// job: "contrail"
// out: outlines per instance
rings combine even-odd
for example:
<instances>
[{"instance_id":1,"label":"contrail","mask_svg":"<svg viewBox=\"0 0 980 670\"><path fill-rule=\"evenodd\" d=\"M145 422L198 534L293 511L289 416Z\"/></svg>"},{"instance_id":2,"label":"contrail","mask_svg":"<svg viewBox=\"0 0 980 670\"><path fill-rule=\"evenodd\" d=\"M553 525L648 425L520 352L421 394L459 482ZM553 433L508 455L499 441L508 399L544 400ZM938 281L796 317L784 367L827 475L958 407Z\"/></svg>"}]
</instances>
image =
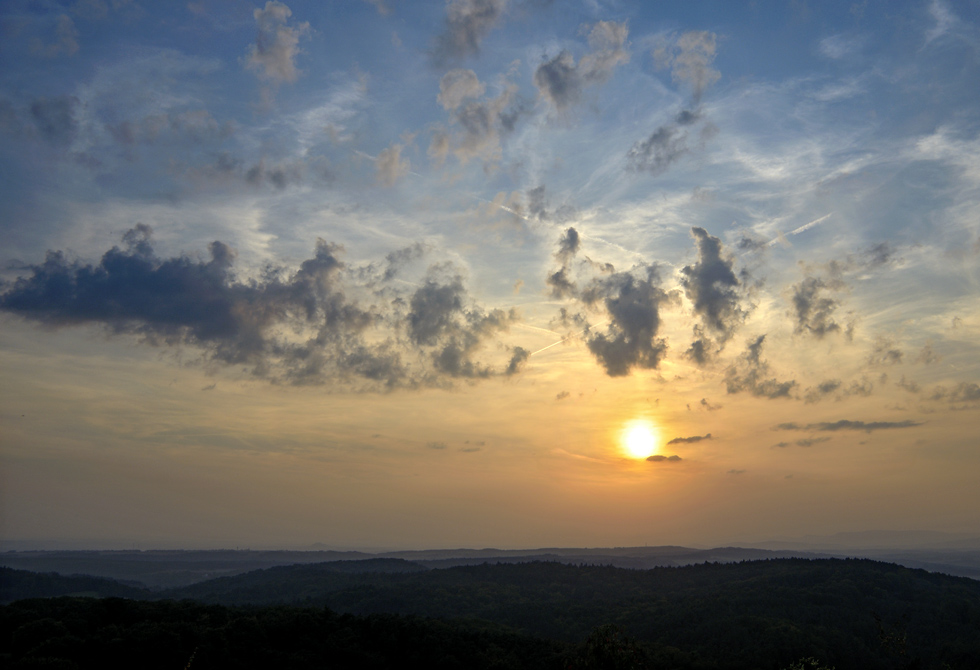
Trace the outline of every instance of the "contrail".
<instances>
[{"instance_id":1,"label":"contrail","mask_svg":"<svg viewBox=\"0 0 980 670\"><path fill-rule=\"evenodd\" d=\"M555 342L540 349L530 353L529 356L535 355L573 338L585 333L592 329L609 323L609 320L607 320L586 328L583 330L563 338Z\"/></svg>"},{"instance_id":2,"label":"contrail","mask_svg":"<svg viewBox=\"0 0 980 670\"><path fill-rule=\"evenodd\" d=\"M561 334L555 331L525 324L521 323L517 323L516 326L528 329L536 330L537 331L544 332L560 336Z\"/></svg>"},{"instance_id":3,"label":"contrail","mask_svg":"<svg viewBox=\"0 0 980 670\"><path fill-rule=\"evenodd\" d=\"M790 235L797 235L821 223L832 216L834 212L832 212L803 225L787 233ZM777 237L771 240L768 244L768 246L772 246L785 239L785 238L778 234Z\"/></svg>"}]
</instances>

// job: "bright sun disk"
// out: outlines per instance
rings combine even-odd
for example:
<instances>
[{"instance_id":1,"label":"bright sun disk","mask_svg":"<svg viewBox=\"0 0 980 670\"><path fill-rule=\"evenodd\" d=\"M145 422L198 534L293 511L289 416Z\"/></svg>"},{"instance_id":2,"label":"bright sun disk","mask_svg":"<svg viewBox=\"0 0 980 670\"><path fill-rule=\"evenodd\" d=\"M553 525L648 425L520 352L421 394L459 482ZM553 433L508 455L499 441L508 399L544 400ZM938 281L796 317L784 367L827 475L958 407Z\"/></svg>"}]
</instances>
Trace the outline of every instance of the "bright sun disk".
<instances>
[{"instance_id":1,"label":"bright sun disk","mask_svg":"<svg viewBox=\"0 0 980 670\"><path fill-rule=\"evenodd\" d=\"M651 424L645 421L633 421L626 426L623 432L622 441L624 450L631 458L644 459L654 454L657 448L657 437Z\"/></svg>"}]
</instances>

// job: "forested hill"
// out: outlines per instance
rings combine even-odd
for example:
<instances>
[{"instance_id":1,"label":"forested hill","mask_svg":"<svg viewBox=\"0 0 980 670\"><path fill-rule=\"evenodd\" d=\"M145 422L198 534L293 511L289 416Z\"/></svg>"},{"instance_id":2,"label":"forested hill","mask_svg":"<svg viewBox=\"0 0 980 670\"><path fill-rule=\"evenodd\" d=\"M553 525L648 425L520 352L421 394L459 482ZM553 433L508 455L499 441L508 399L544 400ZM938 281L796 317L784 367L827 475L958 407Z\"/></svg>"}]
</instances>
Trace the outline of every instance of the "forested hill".
<instances>
[{"instance_id":1,"label":"forested hill","mask_svg":"<svg viewBox=\"0 0 980 670\"><path fill-rule=\"evenodd\" d=\"M732 667L765 667L764 659L792 659L818 650L838 668L893 668L901 659L922 658L926 667L946 661L950 666L980 668L980 582L865 560L779 560L636 570L543 563L485 565L402 573L340 573L319 565L275 568L194 585L167 595L225 604L263 603L323 605L337 611L364 614L386 612L448 618L471 617L509 625L523 632L560 640L581 641L598 625L615 623L643 642L696 651L705 658L727 658Z\"/></svg>"},{"instance_id":2,"label":"forested hill","mask_svg":"<svg viewBox=\"0 0 980 670\"><path fill-rule=\"evenodd\" d=\"M814 657L837 669L980 668L980 582L866 560L814 560L790 559L635 570L598 566L573 566L556 563L496 564L434 569L391 559L371 565L363 561L277 567L149 595L156 599L190 599L219 606L303 606L359 615L401 614L461 621L481 620L515 629L521 634L576 644L586 640L597 628L610 624L621 627L655 658L673 658L671 668L785 668L803 657Z\"/></svg>"}]
</instances>

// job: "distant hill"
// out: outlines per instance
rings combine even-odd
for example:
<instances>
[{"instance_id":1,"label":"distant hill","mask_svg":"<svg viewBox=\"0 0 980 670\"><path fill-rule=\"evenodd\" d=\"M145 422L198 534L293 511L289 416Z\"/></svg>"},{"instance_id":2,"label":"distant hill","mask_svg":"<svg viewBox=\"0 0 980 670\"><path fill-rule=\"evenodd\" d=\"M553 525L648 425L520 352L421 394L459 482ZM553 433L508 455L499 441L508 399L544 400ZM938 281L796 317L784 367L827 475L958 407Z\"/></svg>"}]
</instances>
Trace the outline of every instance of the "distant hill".
<instances>
[{"instance_id":1,"label":"distant hill","mask_svg":"<svg viewBox=\"0 0 980 670\"><path fill-rule=\"evenodd\" d=\"M593 548L553 548L528 550L464 549L389 552L382 554L330 551L170 550L42 551L12 551L0 553L0 566L40 572L54 572L64 575L83 574L139 583L151 589L163 589L179 587L219 577L241 574L259 569L286 565L320 563L344 560L402 559L430 567L447 567L495 562L557 561L574 565L611 565L624 568L645 569L664 566L676 566L702 562L723 562L782 557L826 557L830 555L811 552L732 548L703 550L671 546L655 547Z\"/></svg>"},{"instance_id":2,"label":"distant hill","mask_svg":"<svg viewBox=\"0 0 980 670\"><path fill-rule=\"evenodd\" d=\"M52 597L62 596L117 597L136 599L142 599L149 596L149 591L138 586L124 584L114 580L84 575L65 576L54 573L37 573L0 567L0 605L27 598Z\"/></svg>"}]
</instances>

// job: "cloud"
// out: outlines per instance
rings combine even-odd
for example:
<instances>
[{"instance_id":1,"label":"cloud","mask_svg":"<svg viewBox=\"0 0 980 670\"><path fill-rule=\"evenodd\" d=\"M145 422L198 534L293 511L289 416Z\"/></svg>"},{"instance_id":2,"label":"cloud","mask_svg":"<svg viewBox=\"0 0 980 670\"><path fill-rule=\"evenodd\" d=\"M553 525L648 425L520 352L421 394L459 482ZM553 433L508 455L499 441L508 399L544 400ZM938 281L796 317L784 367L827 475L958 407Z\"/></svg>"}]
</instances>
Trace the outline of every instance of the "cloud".
<instances>
[{"instance_id":1,"label":"cloud","mask_svg":"<svg viewBox=\"0 0 980 670\"><path fill-rule=\"evenodd\" d=\"M471 305L459 274L442 279L445 268L437 267L431 268L428 278L413 294L410 301L410 311L407 317L407 328L410 339L416 345L432 348L431 359L438 372L454 378L486 378L495 374L492 368L473 359L474 354L482 343L517 320L516 312L496 309L486 313L477 307ZM522 348L516 347L504 374L509 375L517 373L530 354Z\"/></svg>"},{"instance_id":2,"label":"cloud","mask_svg":"<svg viewBox=\"0 0 980 670\"><path fill-rule=\"evenodd\" d=\"M287 383L351 385L368 390L450 385L453 379L517 374L529 354L518 346L510 350L510 360L501 368L475 360L478 350L517 319L515 311L485 310L469 299L461 277L447 265L435 267L410 297L400 295L394 285L385 287L385 299L376 305L372 287L387 280L373 265L352 269L341 260L342 248L319 239L313 257L303 261L296 270L267 266L259 277L241 281L234 274L235 252L220 241L211 242L207 261L188 257L160 258L153 251L150 227L140 224L122 236L124 248L112 247L95 266L71 260L60 252L49 252L43 264L27 267L31 274L5 285L0 298L0 309L52 328L92 324L103 325L116 334L135 334L148 344L172 348L186 343L202 349L206 362L249 367L254 376Z\"/></svg>"},{"instance_id":3,"label":"cloud","mask_svg":"<svg viewBox=\"0 0 980 670\"><path fill-rule=\"evenodd\" d=\"M226 139L234 134L234 125L230 122L219 123L206 109L196 109L177 112L166 112L147 115L134 121L128 120L105 126L113 138L122 145L152 144L161 139L182 139L199 144L206 141Z\"/></svg>"},{"instance_id":4,"label":"cloud","mask_svg":"<svg viewBox=\"0 0 980 670\"><path fill-rule=\"evenodd\" d=\"M829 431L833 432L847 430L871 432L877 430L910 428L922 425L922 423L910 420L898 422L868 422L848 420L840 420L835 422L824 422L801 425L794 422L778 424L773 430L814 431Z\"/></svg>"},{"instance_id":5,"label":"cloud","mask_svg":"<svg viewBox=\"0 0 980 670\"><path fill-rule=\"evenodd\" d=\"M472 70L455 69L445 74L440 81L440 92L436 98L450 114L450 122L455 132L451 135L442 129L435 130L428 152L430 156L440 164L451 150L460 162L464 163L473 158L479 157L491 161L498 160L501 154L500 135L511 132L524 110L516 95L517 87L504 81L500 94L494 98L479 100L486 90Z\"/></svg>"},{"instance_id":6,"label":"cloud","mask_svg":"<svg viewBox=\"0 0 980 670\"><path fill-rule=\"evenodd\" d=\"M678 462L683 460L680 456L676 455L667 456L659 454L655 454L648 457L646 460L650 462Z\"/></svg>"},{"instance_id":7,"label":"cloud","mask_svg":"<svg viewBox=\"0 0 980 670\"><path fill-rule=\"evenodd\" d=\"M433 55L437 64L450 60L458 59L479 53L480 44L484 38L497 24L507 7L509 0L448 0L447 5L446 25L444 32L437 37Z\"/></svg>"},{"instance_id":8,"label":"cloud","mask_svg":"<svg viewBox=\"0 0 980 670\"><path fill-rule=\"evenodd\" d=\"M747 471L743 469L731 469L725 474L734 475L739 475L743 474Z\"/></svg>"},{"instance_id":9,"label":"cloud","mask_svg":"<svg viewBox=\"0 0 980 670\"><path fill-rule=\"evenodd\" d=\"M646 140L636 142L627 153L627 165L630 170L638 172L647 172L655 176L662 174L668 170L671 165L688 152L687 143L687 135L679 130L675 125L664 125L656 129Z\"/></svg>"},{"instance_id":10,"label":"cloud","mask_svg":"<svg viewBox=\"0 0 980 670\"><path fill-rule=\"evenodd\" d=\"M411 161L407 158L402 159L401 154L403 147L401 144L395 143L380 152L375 163L377 180L385 186L392 186L411 171Z\"/></svg>"},{"instance_id":11,"label":"cloud","mask_svg":"<svg viewBox=\"0 0 980 670\"><path fill-rule=\"evenodd\" d=\"M926 44L930 43L936 39L948 33L953 26L957 24L957 18L945 4L939 0L932 0L929 7L929 12L936 24L926 33Z\"/></svg>"},{"instance_id":12,"label":"cloud","mask_svg":"<svg viewBox=\"0 0 980 670\"><path fill-rule=\"evenodd\" d=\"M817 402L827 395L836 392L841 388L842 384L841 380L837 379L831 379L820 383L817 386L808 388L805 394L804 399L806 403L813 403Z\"/></svg>"},{"instance_id":13,"label":"cloud","mask_svg":"<svg viewBox=\"0 0 980 670\"><path fill-rule=\"evenodd\" d=\"M54 41L46 44L38 38L33 39L31 43L31 52L36 55L51 59L62 55L73 56L79 51L78 36L79 34L72 19L67 14L61 14L56 19L54 33Z\"/></svg>"},{"instance_id":14,"label":"cloud","mask_svg":"<svg viewBox=\"0 0 980 670\"><path fill-rule=\"evenodd\" d=\"M704 116L700 109L700 102L704 91L720 77L719 73L709 67L715 56L715 34L702 31L694 31L682 34L674 43L661 45L654 49L654 58L658 67L671 67L673 78L677 81L690 83L692 87L691 109L682 109L671 122L663 124L644 140L635 142L626 155L627 169L636 172L645 172L655 176L665 173L672 165L689 152L687 128L703 120ZM718 130L709 122L702 127L700 134L702 144Z\"/></svg>"},{"instance_id":15,"label":"cloud","mask_svg":"<svg viewBox=\"0 0 980 670\"><path fill-rule=\"evenodd\" d=\"M723 254L721 241L700 227L693 227L691 231L698 248L697 263L681 268L681 284L689 300L693 303L694 313L700 317L704 327L718 337L722 343L728 340L745 317L744 311L740 308L738 290L740 283L733 270L734 257ZM694 331L697 339L692 346L692 357L700 363L707 359L706 343L703 339L703 330Z\"/></svg>"},{"instance_id":16,"label":"cloud","mask_svg":"<svg viewBox=\"0 0 980 670\"><path fill-rule=\"evenodd\" d=\"M571 259L578 251L580 247L580 235L574 227L570 227L566 229L565 233L559 241L559 246L558 250L555 254L556 259L564 263Z\"/></svg>"},{"instance_id":17,"label":"cloud","mask_svg":"<svg viewBox=\"0 0 980 670\"><path fill-rule=\"evenodd\" d=\"M533 81L541 96L548 101L560 112L580 101L585 88L606 82L616 66L629 62L627 46L628 27L626 23L600 21L593 26L588 38L591 51L576 64L573 55L565 50L539 65L534 74Z\"/></svg>"},{"instance_id":18,"label":"cloud","mask_svg":"<svg viewBox=\"0 0 980 670\"><path fill-rule=\"evenodd\" d=\"M710 403L706 398L702 398L699 403L702 408L708 411L714 411L722 408L722 405L714 405Z\"/></svg>"},{"instance_id":19,"label":"cloud","mask_svg":"<svg viewBox=\"0 0 980 670\"><path fill-rule=\"evenodd\" d=\"M667 442L667 445L675 444L688 443L695 443L699 442L703 440L708 440L712 439L711 433L707 433L706 435L702 436L680 437L674 438Z\"/></svg>"},{"instance_id":20,"label":"cloud","mask_svg":"<svg viewBox=\"0 0 980 670\"><path fill-rule=\"evenodd\" d=\"M754 396L773 399L778 398L791 398L791 392L796 385L795 380L785 381L780 381L773 377L767 378L770 373L770 367L767 361L760 359L766 335L762 335L747 343L746 351L726 370L725 379L728 394L733 394L747 391Z\"/></svg>"},{"instance_id":21,"label":"cloud","mask_svg":"<svg viewBox=\"0 0 980 670\"><path fill-rule=\"evenodd\" d=\"M415 261L420 259L427 253L428 249L427 245L417 242L410 246L390 252L385 256L386 266L382 278L386 281L393 279L405 266Z\"/></svg>"},{"instance_id":22,"label":"cloud","mask_svg":"<svg viewBox=\"0 0 980 670\"><path fill-rule=\"evenodd\" d=\"M455 69L446 73L440 80L440 90L436 100L448 111L456 110L467 98L479 98L485 94L485 85L481 83L473 70L467 69Z\"/></svg>"},{"instance_id":23,"label":"cloud","mask_svg":"<svg viewBox=\"0 0 980 670\"><path fill-rule=\"evenodd\" d=\"M385 0L363 0L373 5L377 10L380 15L385 16L389 14L391 10L387 5Z\"/></svg>"},{"instance_id":24,"label":"cloud","mask_svg":"<svg viewBox=\"0 0 980 670\"><path fill-rule=\"evenodd\" d=\"M560 239L558 249L555 253L555 257L562 265L546 277L546 284L551 287L551 297L558 298L577 295L577 286L570 276L570 263L580 247L580 235L574 227L568 227Z\"/></svg>"},{"instance_id":25,"label":"cloud","mask_svg":"<svg viewBox=\"0 0 980 670\"><path fill-rule=\"evenodd\" d=\"M885 336L877 336L867 361L868 365L874 367L889 366L901 363L904 355L902 351L894 347L894 342Z\"/></svg>"},{"instance_id":26,"label":"cloud","mask_svg":"<svg viewBox=\"0 0 980 670\"><path fill-rule=\"evenodd\" d=\"M952 403L959 402L980 402L980 385L969 382L962 382L950 389L940 385L936 387L933 392L930 399L935 400L945 400Z\"/></svg>"},{"instance_id":27,"label":"cloud","mask_svg":"<svg viewBox=\"0 0 980 670\"><path fill-rule=\"evenodd\" d=\"M273 0L266 2L265 9L255 9L253 13L258 29L256 43L251 46L246 63L248 68L256 71L259 77L277 84L284 82L294 82L300 74L295 65L295 59L299 52L299 40L310 31L309 23L305 22L294 26L285 25L293 13L287 5Z\"/></svg>"},{"instance_id":28,"label":"cloud","mask_svg":"<svg viewBox=\"0 0 980 670\"><path fill-rule=\"evenodd\" d=\"M807 333L821 340L830 333L842 332L842 325L836 320L835 313L840 304L839 299L830 296L836 292L844 290L847 286L843 279L844 266L834 260L825 267L825 276L810 274L811 269L803 267L807 274L802 281L791 287L791 299L795 321L794 329L796 333ZM853 324L847 324L845 332L850 332Z\"/></svg>"},{"instance_id":29,"label":"cloud","mask_svg":"<svg viewBox=\"0 0 980 670\"><path fill-rule=\"evenodd\" d=\"M821 39L819 43L819 50L822 55L830 59L839 60L844 58L856 52L861 47L863 42L861 38L842 34L836 34Z\"/></svg>"},{"instance_id":30,"label":"cloud","mask_svg":"<svg viewBox=\"0 0 980 670\"><path fill-rule=\"evenodd\" d=\"M916 357L913 362L917 364L932 365L939 363L943 358L934 352L931 342L927 342Z\"/></svg>"},{"instance_id":31,"label":"cloud","mask_svg":"<svg viewBox=\"0 0 980 670\"><path fill-rule=\"evenodd\" d=\"M670 298L659 286L659 276L655 266L641 266L630 272L616 272L607 277L594 279L591 284L582 294L582 299L590 306L602 305L608 314L610 321L605 332L592 332L587 340L588 348L610 376L627 376L634 368L645 369L656 369L668 350L666 341L658 336L660 325L659 306Z\"/></svg>"},{"instance_id":32,"label":"cloud","mask_svg":"<svg viewBox=\"0 0 980 670\"><path fill-rule=\"evenodd\" d=\"M717 35L707 31L690 31L682 34L673 44L660 44L654 51L655 64L660 68L670 67L673 79L678 82L690 84L692 91L692 97L695 105L699 104L704 91L720 79L720 73L710 67L716 56Z\"/></svg>"},{"instance_id":33,"label":"cloud","mask_svg":"<svg viewBox=\"0 0 980 670\"><path fill-rule=\"evenodd\" d=\"M570 397L570 393L567 391L562 391L556 395L556 400L560 401Z\"/></svg>"}]
</instances>

